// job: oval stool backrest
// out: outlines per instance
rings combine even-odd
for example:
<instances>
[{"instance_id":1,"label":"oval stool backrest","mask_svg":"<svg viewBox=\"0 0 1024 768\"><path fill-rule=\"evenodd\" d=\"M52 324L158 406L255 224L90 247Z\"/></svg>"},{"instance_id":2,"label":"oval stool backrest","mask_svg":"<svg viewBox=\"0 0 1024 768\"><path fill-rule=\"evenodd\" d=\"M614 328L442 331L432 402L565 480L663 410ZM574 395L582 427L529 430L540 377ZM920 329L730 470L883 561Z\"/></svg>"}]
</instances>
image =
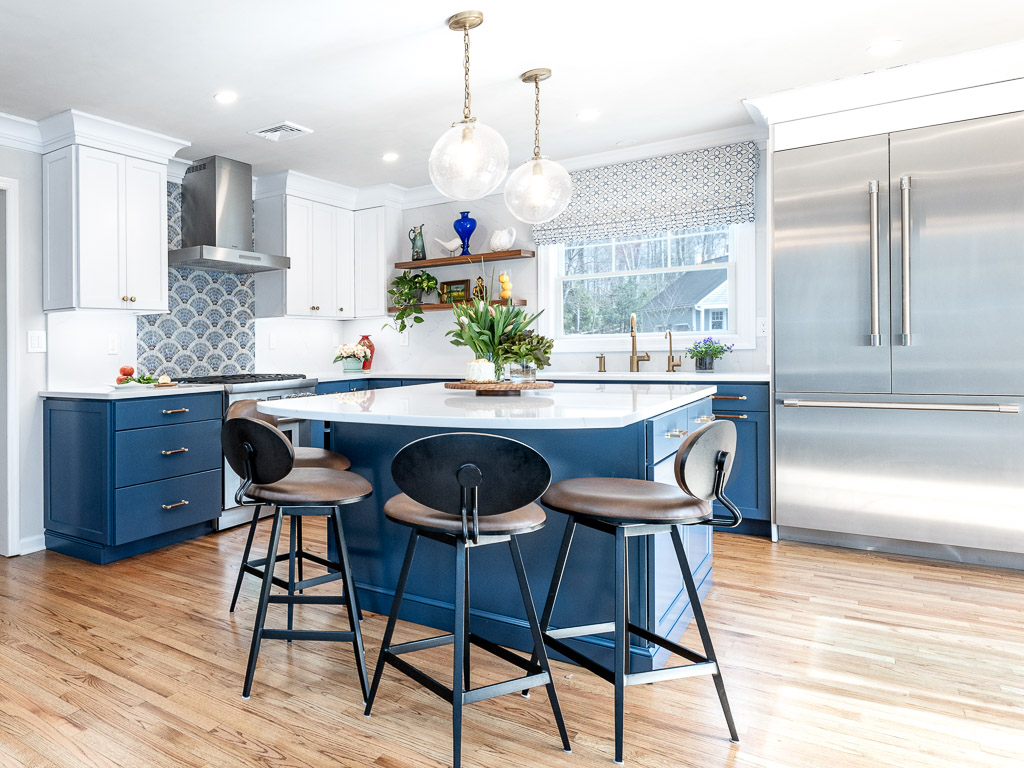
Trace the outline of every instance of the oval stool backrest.
<instances>
[{"instance_id":1,"label":"oval stool backrest","mask_svg":"<svg viewBox=\"0 0 1024 768\"><path fill-rule=\"evenodd\" d=\"M288 438L277 428L259 419L240 417L226 420L223 425L221 439L223 452L230 467L245 480L261 485L274 483L288 475L294 465L294 451Z\"/></svg>"},{"instance_id":2,"label":"oval stool backrest","mask_svg":"<svg viewBox=\"0 0 1024 768\"><path fill-rule=\"evenodd\" d=\"M259 401L251 399L237 401L229 406L224 416L225 420L237 418L251 418L261 420L275 427L280 426L277 417L259 411L257 406Z\"/></svg>"},{"instance_id":3,"label":"oval stool backrest","mask_svg":"<svg viewBox=\"0 0 1024 768\"><path fill-rule=\"evenodd\" d=\"M392 463L392 475L399 488L418 503L455 516L462 516L463 487L477 487L477 511L480 516L499 514L521 508L539 499L550 485L551 471L544 457L532 447L513 439L495 435L465 432L429 436L407 444L396 455Z\"/></svg>"},{"instance_id":4,"label":"oval stool backrest","mask_svg":"<svg viewBox=\"0 0 1024 768\"><path fill-rule=\"evenodd\" d=\"M736 449L737 435L735 425L727 421L713 421L690 433L678 450L675 459L675 473L678 484L687 493L696 498L707 501L716 496L717 463L720 452L727 452L722 487L727 482L732 468Z\"/></svg>"}]
</instances>

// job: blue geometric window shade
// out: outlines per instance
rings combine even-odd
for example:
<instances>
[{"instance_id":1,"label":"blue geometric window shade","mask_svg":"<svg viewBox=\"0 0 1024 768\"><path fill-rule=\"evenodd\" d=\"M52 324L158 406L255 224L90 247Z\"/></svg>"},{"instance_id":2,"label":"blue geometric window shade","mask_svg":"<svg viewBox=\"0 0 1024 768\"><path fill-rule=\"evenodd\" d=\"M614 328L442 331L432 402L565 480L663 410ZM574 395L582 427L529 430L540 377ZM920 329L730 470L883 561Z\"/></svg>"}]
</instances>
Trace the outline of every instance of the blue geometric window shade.
<instances>
[{"instance_id":1,"label":"blue geometric window shade","mask_svg":"<svg viewBox=\"0 0 1024 768\"><path fill-rule=\"evenodd\" d=\"M553 220L532 228L537 245L617 238L754 221L754 187L761 157L754 141L732 144L572 172L573 195L565 211Z\"/></svg>"}]
</instances>

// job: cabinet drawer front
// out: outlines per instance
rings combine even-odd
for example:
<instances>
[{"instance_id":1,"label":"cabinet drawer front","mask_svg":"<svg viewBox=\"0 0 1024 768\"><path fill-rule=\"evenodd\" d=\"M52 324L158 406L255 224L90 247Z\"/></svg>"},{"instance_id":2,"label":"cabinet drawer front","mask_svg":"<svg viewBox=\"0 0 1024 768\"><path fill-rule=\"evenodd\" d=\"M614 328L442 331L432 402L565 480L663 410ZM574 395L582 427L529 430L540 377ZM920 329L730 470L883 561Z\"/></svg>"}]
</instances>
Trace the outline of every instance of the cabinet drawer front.
<instances>
[{"instance_id":1,"label":"cabinet drawer front","mask_svg":"<svg viewBox=\"0 0 1024 768\"><path fill-rule=\"evenodd\" d=\"M221 466L220 428L222 423L218 420L126 431L115 433L115 487L119 488L217 468Z\"/></svg>"},{"instance_id":2,"label":"cabinet drawer front","mask_svg":"<svg viewBox=\"0 0 1024 768\"><path fill-rule=\"evenodd\" d=\"M667 413L647 421L647 460L649 464L655 464L676 451L689 433L711 421L711 401L707 399Z\"/></svg>"},{"instance_id":3,"label":"cabinet drawer front","mask_svg":"<svg viewBox=\"0 0 1024 768\"><path fill-rule=\"evenodd\" d=\"M316 385L316 395L344 393L351 391L351 382L347 381L338 381L336 382L321 382Z\"/></svg>"},{"instance_id":4,"label":"cabinet drawer front","mask_svg":"<svg viewBox=\"0 0 1024 768\"><path fill-rule=\"evenodd\" d=\"M117 490L115 494L114 544L118 545L214 519L221 514L221 471L217 469Z\"/></svg>"},{"instance_id":5,"label":"cabinet drawer front","mask_svg":"<svg viewBox=\"0 0 1024 768\"><path fill-rule=\"evenodd\" d=\"M723 412L746 412L750 411L765 412L769 411L769 384L742 385L744 384L726 384L717 385L717 391L713 398L713 408L716 413Z\"/></svg>"},{"instance_id":6,"label":"cabinet drawer front","mask_svg":"<svg viewBox=\"0 0 1024 768\"><path fill-rule=\"evenodd\" d=\"M223 417L223 399L220 393L213 392L204 394L164 396L117 402L115 408L115 430L134 429L172 424L219 419Z\"/></svg>"}]
</instances>

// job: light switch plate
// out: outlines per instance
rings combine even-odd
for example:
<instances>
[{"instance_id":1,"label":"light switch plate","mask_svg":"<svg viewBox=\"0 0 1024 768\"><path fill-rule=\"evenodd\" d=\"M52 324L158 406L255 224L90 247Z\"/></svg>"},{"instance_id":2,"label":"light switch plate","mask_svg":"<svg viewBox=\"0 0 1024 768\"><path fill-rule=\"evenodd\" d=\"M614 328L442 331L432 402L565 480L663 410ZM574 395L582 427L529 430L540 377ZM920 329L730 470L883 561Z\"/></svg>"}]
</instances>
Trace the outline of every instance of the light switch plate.
<instances>
[{"instance_id":1,"label":"light switch plate","mask_svg":"<svg viewBox=\"0 0 1024 768\"><path fill-rule=\"evenodd\" d=\"M400 346L408 347L410 342L409 337L411 329L403 333L399 334L400 338Z\"/></svg>"},{"instance_id":2,"label":"light switch plate","mask_svg":"<svg viewBox=\"0 0 1024 768\"><path fill-rule=\"evenodd\" d=\"M27 331L27 353L46 353L46 331Z\"/></svg>"},{"instance_id":3,"label":"light switch plate","mask_svg":"<svg viewBox=\"0 0 1024 768\"><path fill-rule=\"evenodd\" d=\"M119 341L116 334L108 334L107 339L107 343L108 355L115 355L119 354Z\"/></svg>"}]
</instances>

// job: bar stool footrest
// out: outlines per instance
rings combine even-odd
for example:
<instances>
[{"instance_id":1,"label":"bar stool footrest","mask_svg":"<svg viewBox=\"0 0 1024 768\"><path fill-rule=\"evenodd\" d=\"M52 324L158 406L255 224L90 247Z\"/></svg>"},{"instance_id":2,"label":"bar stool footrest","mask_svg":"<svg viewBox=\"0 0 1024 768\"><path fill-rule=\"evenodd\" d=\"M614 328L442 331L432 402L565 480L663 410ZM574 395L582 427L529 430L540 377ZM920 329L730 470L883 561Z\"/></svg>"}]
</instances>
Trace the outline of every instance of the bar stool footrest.
<instances>
[{"instance_id":1,"label":"bar stool footrest","mask_svg":"<svg viewBox=\"0 0 1024 768\"><path fill-rule=\"evenodd\" d=\"M308 640L313 641L329 641L352 642L355 636L353 632L304 630L270 629L262 629L262 639Z\"/></svg>"},{"instance_id":2,"label":"bar stool footrest","mask_svg":"<svg viewBox=\"0 0 1024 768\"><path fill-rule=\"evenodd\" d=\"M332 595L271 595L267 598L269 603L290 604L345 605L346 603L344 596Z\"/></svg>"}]
</instances>

